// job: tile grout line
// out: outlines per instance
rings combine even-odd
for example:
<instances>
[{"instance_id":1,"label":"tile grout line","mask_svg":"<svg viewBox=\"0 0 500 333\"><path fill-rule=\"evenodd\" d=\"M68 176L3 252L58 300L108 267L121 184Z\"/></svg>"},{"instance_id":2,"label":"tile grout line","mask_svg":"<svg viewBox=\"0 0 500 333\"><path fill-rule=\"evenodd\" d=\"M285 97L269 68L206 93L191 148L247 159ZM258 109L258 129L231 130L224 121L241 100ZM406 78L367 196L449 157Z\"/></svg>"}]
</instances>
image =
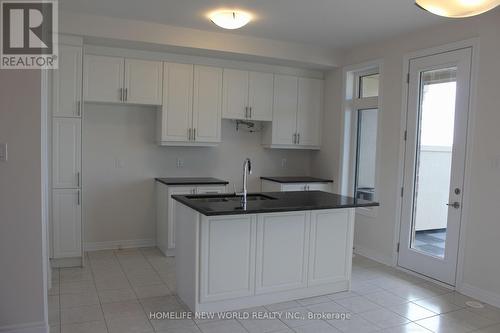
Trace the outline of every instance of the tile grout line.
<instances>
[{"instance_id":1,"label":"tile grout line","mask_svg":"<svg viewBox=\"0 0 500 333\"><path fill-rule=\"evenodd\" d=\"M92 276L92 280L96 289L99 305L103 318L104 324L106 328L106 331L109 333L109 328L106 319L103 309L103 308L100 296L99 298L99 293L97 289L97 286L94 273L94 269L91 260L86 251L85 255L87 256L88 264L90 267L90 272Z\"/></svg>"},{"instance_id":2,"label":"tile grout line","mask_svg":"<svg viewBox=\"0 0 500 333\"><path fill-rule=\"evenodd\" d=\"M121 271L122 271L126 279L129 284L131 289L134 293L136 297L136 300L139 304L140 305L143 312L147 319L148 323L152 329L152 332L156 332L156 330L152 324L151 323L143 305L138 296L132 284L129 279L129 278L122 265L122 264L119 259L115 252L115 250L111 250L113 251L113 255L117 261ZM138 252L144 257L140 248L137 248Z\"/></svg>"}]
</instances>

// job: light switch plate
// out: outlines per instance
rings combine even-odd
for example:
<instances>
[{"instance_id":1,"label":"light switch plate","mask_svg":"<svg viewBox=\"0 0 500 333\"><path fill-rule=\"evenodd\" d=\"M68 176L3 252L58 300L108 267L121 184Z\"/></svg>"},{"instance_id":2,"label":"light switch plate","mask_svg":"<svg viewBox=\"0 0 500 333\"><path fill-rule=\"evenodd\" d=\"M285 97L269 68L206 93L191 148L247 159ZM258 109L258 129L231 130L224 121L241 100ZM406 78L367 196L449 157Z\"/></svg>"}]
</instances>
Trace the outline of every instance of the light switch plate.
<instances>
[{"instance_id":1,"label":"light switch plate","mask_svg":"<svg viewBox=\"0 0 500 333\"><path fill-rule=\"evenodd\" d=\"M7 161L8 157L7 144L5 143L0 143L0 161Z\"/></svg>"}]
</instances>

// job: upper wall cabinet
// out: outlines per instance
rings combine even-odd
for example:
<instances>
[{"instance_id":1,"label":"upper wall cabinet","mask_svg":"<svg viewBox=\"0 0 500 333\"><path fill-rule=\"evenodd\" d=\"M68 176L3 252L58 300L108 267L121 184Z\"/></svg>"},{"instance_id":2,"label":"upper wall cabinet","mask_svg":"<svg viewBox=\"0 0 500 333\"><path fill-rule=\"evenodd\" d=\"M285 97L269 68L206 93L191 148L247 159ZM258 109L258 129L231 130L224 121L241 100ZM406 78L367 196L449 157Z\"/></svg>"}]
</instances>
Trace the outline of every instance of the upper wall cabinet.
<instances>
[{"instance_id":1,"label":"upper wall cabinet","mask_svg":"<svg viewBox=\"0 0 500 333\"><path fill-rule=\"evenodd\" d=\"M164 63L163 70L163 98L162 109L159 114L161 119L156 123L161 127L158 131L160 144L165 145L213 145L221 140L222 87L222 69L214 67L172 63Z\"/></svg>"},{"instance_id":2,"label":"upper wall cabinet","mask_svg":"<svg viewBox=\"0 0 500 333\"><path fill-rule=\"evenodd\" d=\"M85 55L84 60L84 100L90 102L98 102L121 103L123 96L124 64L124 58L118 57L101 56L93 55Z\"/></svg>"},{"instance_id":3,"label":"upper wall cabinet","mask_svg":"<svg viewBox=\"0 0 500 333\"><path fill-rule=\"evenodd\" d=\"M61 44L59 48L59 68L53 72L53 83L54 87L53 92L53 116L58 117L81 117L82 99L82 46L77 46L65 45Z\"/></svg>"},{"instance_id":4,"label":"upper wall cabinet","mask_svg":"<svg viewBox=\"0 0 500 333\"><path fill-rule=\"evenodd\" d=\"M323 80L304 78L299 78L298 83L298 103L297 126L298 144L302 146L319 147L321 144L321 134L323 111Z\"/></svg>"},{"instance_id":5,"label":"upper wall cabinet","mask_svg":"<svg viewBox=\"0 0 500 333\"><path fill-rule=\"evenodd\" d=\"M230 69L224 69L223 82L223 118L230 119L245 119L259 121L272 121L273 96L273 73L252 72Z\"/></svg>"},{"instance_id":6,"label":"upper wall cabinet","mask_svg":"<svg viewBox=\"0 0 500 333\"><path fill-rule=\"evenodd\" d=\"M313 149L319 149L321 145L321 133L323 109L323 80L315 79L303 78L287 75L275 75L274 82L274 95L273 118L272 124L265 126L264 131L263 142L264 146L272 148Z\"/></svg>"},{"instance_id":7,"label":"upper wall cabinet","mask_svg":"<svg viewBox=\"0 0 500 333\"><path fill-rule=\"evenodd\" d=\"M162 63L158 61L127 59L120 57L116 57L93 55L85 55L84 68L84 97L86 102L125 103L136 104L157 105L161 105L162 81Z\"/></svg>"}]
</instances>

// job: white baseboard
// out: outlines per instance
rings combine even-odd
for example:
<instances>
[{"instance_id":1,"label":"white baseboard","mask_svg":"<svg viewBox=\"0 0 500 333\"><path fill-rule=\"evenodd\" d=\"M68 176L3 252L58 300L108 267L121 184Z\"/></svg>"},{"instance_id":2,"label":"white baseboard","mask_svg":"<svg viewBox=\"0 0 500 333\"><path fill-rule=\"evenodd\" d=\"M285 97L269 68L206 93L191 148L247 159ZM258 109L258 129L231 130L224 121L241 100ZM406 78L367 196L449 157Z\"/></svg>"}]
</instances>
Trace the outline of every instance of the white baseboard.
<instances>
[{"instance_id":1,"label":"white baseboard","mask_svg":"<svg viewBox=\"0 0 500 333\"><path fill-rule=\"evenodd\" d=\"M462 283L461 285L457 287L457 291L467 296L477 299L482 302L487 303L496 307L500 307L500 294L485 290L466 283Z\"/></svg>"},{"instance_id":2,"label":"white baseboard","mask_svg":"<svg viewBox=\"0 0 500 333\"><path fill-rule=\"evenodd\" d=\"M35 322L33 323L26 323L15 325L4 326L0 327L0 332L3 333L49 333L49 327L47 323L43 322Z\"/></svg>"},{"instance_id":3,"label":"white baseboard","mask_svg":"<svg viewBox=\"0 0 500 333\"><path fill-rule=\"evenodd\" d=\"M135 240L119 240L115 241L95 242L86 242L84 245L85 252L86 251L109 250L114 249L132 248L139 247L151 247L156 245L156 241L153 239L137 239Z\"/></svg>"},{"instance_id":4,"label":"white baseboard","mask_svg":"<svg viewBox=\"0 0 500 333\"><path fill-rule=\"evenodd\" d=\"M387 257L383 255L381 255L371 250L355 245L354 246L354 253L365 257L388 266L393 266L393 261L391 257Z\"/></svg>"}]
</instances>

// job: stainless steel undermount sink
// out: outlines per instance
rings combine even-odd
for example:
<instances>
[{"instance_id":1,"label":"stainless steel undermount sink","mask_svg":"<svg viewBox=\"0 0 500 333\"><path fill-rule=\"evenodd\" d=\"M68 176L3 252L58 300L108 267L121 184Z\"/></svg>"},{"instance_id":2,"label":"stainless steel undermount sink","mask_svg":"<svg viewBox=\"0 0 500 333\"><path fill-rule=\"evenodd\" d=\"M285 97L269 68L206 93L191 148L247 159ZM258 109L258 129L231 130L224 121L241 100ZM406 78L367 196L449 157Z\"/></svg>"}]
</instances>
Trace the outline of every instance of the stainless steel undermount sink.
<instances>
[{"instance_id":1,"label":"stainless steel undermount sink","mask_svg":"<svg viewBox=\"0 0 500 333\"><path fill-rule=\"evenodd\" d=\"M221 195L205 195L201 196L197 195L190 195L186 196L188 199L193 200L200 202L239 202L243 199L241 195L231 194L223 194ZM261 194L247 194L247 201L257 201L272 200L276 200L276 198L267 195Z\"/></svg>"}]
</instances>

